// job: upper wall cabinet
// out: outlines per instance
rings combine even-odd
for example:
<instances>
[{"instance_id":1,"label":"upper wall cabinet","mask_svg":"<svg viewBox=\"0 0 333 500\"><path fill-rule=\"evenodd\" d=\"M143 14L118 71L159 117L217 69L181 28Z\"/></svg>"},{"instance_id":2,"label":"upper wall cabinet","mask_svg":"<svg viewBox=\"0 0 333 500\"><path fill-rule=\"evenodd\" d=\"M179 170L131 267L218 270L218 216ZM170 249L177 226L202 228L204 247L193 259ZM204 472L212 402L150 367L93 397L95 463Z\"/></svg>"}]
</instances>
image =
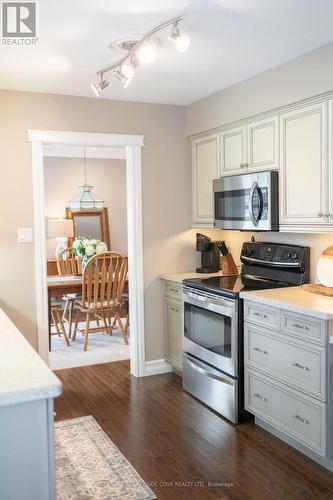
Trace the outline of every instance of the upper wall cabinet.
<instances>
[{"instance_id":1,"label":"upper wall cabinet","mask_svg":"<svg viewBox=\"0 0 333 500\"><path fill-rule=\"evenodd\" d=\"M312 225L321 226L329 223L329 207L328 198L329 194L327 156L326 150L327 138L327 104L323 102L314 105L310 105L306 107L281 114L280 119L280 154L281 160L280 171L280 223L288 231L288 225L295 225L300 227Z\"/></svg>"},{"instance_id":2,"label":"upper wall cabinet","mask_svg":"<svg viewBox=\"0 0 333 500\"><path fill-rule=\"evenodd\" d=\"M255 121L247 125L247 156L248 170L252 171L254 170L277 169L279 168L279 158L278 135L278 116Z\"/></svg>"},{"instance_id":3,"label":"upper wall cabinet","mask_svg":"<svg viewBox=\"0 0 333 500\"><path fill-rule=\"evenodd\" d=\"M221 142L221 175L229 175L241 173L245 169L246 155L246 127L242 126L235 128L229 129L221 132L220 136Z\"/></svg>"},{"instance_id":4,"label":"upper wall cabinet","mask_svg":"<svg viewBox=\"0 0 333 500\"><path fill-rule=\"evenodd\" d=\"M269 170L279 168L278 128L278 116L253 121L246 125L222 131L220 135L221 141L221 176L243 173L259 170Z\"/></svg>"},{"instance_id":5,"label":"upper wall cabinet","mask_svg":"<svg viewBox=\"0 0 333 500\"><path fill-rule=\"evenodd\" d=\"M192 141L192 174L193 188L192 192L193 200L193 221L194 225L203 226L213 226L213 195L212 180L219 177L219 165L220 161L219 142L218 134L212 134Z\"/></svg>"}]
</instances>

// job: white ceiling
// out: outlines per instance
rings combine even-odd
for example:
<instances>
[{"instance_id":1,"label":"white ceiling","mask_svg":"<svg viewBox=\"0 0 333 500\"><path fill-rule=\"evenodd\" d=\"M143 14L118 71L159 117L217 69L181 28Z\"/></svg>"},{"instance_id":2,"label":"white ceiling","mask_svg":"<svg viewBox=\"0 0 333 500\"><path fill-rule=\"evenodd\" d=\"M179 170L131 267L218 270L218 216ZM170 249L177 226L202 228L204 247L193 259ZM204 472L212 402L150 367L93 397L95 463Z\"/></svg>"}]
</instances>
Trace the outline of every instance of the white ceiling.
<instances>
[{"instance_id":1,"label":"white ceiling","mask_svg":"<svg viewBox=\"0 0 333 500\"><path fill-rule=\"evenodd\" d=\"M0 88L88 96L92 96L90 85L95 79L95 72L116 60L120 53L108 48L109 43L117 39L142 34L160 23L184 13L186 28L192 36L192 44L187 53L179 54L167 39L168 29L161 33L157 61L150 65L141 65L129 88L123 89L119 81L112 79L112 84L103 93L103 97L113 99L185 105L328 43L333 41L333 0L114 0L40 0L40 43L38 47L0 47Z\"/></svg>"}]
</instances>

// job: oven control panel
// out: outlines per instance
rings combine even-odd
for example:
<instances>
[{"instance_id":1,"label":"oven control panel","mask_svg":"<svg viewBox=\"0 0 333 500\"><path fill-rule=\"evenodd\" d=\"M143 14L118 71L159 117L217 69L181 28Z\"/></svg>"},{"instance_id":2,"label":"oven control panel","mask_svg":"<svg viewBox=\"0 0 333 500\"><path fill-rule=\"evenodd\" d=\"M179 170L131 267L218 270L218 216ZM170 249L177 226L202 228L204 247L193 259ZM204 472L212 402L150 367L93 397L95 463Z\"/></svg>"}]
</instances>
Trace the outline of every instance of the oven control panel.
<instances>
[{"instance_id":1,"label":"oven control panel","mask_svg":"<svg viewBox=\"0 0 333 500\"><path fill-rule=\"evenodd\" d=\"M309 254L309 248L300 246L288 245L283 245L274 243L256 242L244 242L241 253L241 261L244 263L248 263L274 266L293 267L301 268Z\"/></svg>"}]
</instances>

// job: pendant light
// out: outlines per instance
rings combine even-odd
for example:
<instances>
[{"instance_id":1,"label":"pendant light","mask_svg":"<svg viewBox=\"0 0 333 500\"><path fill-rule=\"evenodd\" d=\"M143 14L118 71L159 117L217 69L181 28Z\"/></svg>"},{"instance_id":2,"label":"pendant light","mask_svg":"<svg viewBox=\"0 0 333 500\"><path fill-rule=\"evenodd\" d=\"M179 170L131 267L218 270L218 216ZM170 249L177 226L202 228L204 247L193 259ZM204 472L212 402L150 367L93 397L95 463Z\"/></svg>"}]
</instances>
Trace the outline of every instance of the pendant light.
<instances>
[{"instance_id":1,"label":"pendant light","mask_svg":"<svg viewBox=\"0 0 333 500\"><path fill-rule=\"evenodd\" d=\"M84 184L79 187L80 193L73 197L69 202L69 207L72 211L89 210L100 210L104 208L104 203L102 199L92 192L93 186L87 184L87 179L86 156L86 149L84 146L83 150L84 166Z\"/></svg>"}]
</instances>

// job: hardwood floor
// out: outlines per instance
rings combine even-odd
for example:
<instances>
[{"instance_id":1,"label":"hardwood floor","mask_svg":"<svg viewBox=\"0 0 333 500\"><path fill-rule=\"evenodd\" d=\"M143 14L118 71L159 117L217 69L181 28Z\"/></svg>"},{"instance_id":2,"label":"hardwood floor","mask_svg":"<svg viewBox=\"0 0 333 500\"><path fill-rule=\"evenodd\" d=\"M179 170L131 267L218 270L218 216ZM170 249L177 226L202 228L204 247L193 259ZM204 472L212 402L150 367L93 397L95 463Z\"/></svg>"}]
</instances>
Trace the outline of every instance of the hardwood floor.
<instances>
[{"instance_id":1,"label":"hardwood floor","mask_svg":"<svg viewBox=\"0 0 333 500\"><path fill-rule=\"evenodd\" d=\"M180 378L173 373L140 379L130 377L128 360L111 363L63 370L55 372L64 384L64 394L55 401L56 419L61 420L86 415L93 415L105 432L148 483L159 499L243 499L328 499L333 497L333 475L279 440L250 422L235 426L223 419L183 391Z\"/></svg>"}]
</instances>

